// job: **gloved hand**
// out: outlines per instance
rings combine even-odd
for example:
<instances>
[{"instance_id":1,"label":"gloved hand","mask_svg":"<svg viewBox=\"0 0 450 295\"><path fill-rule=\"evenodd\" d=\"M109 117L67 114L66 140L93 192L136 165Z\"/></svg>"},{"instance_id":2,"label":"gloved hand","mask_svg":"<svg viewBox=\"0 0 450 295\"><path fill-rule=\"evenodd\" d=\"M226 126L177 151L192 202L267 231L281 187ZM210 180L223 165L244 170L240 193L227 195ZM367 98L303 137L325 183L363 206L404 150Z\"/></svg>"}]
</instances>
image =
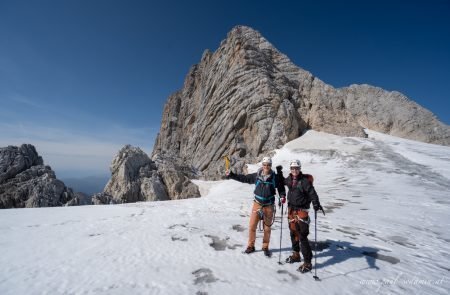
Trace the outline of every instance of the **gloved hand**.
<instances>
[{"instance_id":1,"label":"gloved hand","mask_svg":"<svg viewBox=\"0 0 450 295\"><path fill-rule=\"evenodd\" d=\"M277 173L282 173L282 171L283 167L281 165L277 165L279 166L276 166L276 169Z\"/></svg>"},{"instance_id":2,"label":"gloved hand","mask_svg":"<svg viewBox=\"0 0 450 295\"><path fill-rule=\"evenodd\" d=\"M320 211L318 210L323 211L324 211L322 205L321 207L320 203L317 204L313 206L315 212L316 211Z\"/></svg>"}]
</instances>

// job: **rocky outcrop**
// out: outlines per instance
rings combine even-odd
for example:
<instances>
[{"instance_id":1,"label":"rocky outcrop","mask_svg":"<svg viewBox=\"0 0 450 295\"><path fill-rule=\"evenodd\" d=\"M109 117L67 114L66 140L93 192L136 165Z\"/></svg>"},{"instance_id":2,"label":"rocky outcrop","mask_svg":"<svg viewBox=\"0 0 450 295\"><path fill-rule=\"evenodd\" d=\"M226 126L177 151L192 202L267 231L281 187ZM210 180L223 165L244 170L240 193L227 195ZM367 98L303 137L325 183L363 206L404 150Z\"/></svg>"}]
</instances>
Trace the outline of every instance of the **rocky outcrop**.
<instances>
[{"instance_id":1,"label":"rocky outcrop","mask_svg":"<svg viewBox=\"0 0 450 295\"><path fill-rule=\"evenodd\" d=\"M80 192L74 192L74 198L65 205L70 206L87 205L91 205L92 202L91 201L92 198L84 193Z\"/></svg>"},{"instance_id":2,"label":"rocky outcrop","mask_svg":"<svg viewBox=\"0 0 450 295\"><path fill-rule=\"evenodd\" d=\"M26 170L32 167L32 166L43 165L43 159L38 154L34 146L28 144L24 144L19 147L9 146L5 148L0 148L0 183L4 183L5 181Z\"/></svg>"},{"instance_id":3,"label":"rocky outcrop","mask_svg":"<svg viewBox=\"0 0 450 295\"><path fill-rule=\"evenodd\" d=\"M116 199L112 196L106 193L102 192L103 193L97 193L93 195L91 201L92 205L112 204L116 204L118 200L120 202L122 202L123 201L119 198L116 198Z\"/></svg>"},{"instance_id":4,"label":"rocky outcrop","mask_svg":"<svg viewBox=\"0 0 450 295\"><path fill-rule=\"evenodd\" d=\"M256 31L248 27L238 26L233 29L215 52L205 51L199 64L193 66L186 77L183 88L170 96L165 104L160 130L155 143L152 158L168 159L199 176L214 178L223 173L223 155L232 155L233 167L241 171L245 163L258 161L261 154L267 154L289 141L298 137L308 128L346 136L365 136L364 128L370 129L406 138L439 144L450 145L450 127L440 122L432 113L413 102L400 93L387 91L367 85L352 85L348 87L336 89L294 64Z\"/></svg>"},{"instance_id":5,"label":"rocky outcrop","mask_svg":"<svg viewBox=\"0 0 450 295\"><path fill-rule=\"evenodd\" d=\"M74 194L71 189L66 187L63 182L57 179L54 172L49 166L45 166L42 159L36 151L35 147L29 144L24 144L19 147L11 146L0 148L0 208L21 208L62 206L70 202L73 206L78 204Z\"/></svg>"},{"instance_id":6,"label":"rocky outcrop","mask_svg":"<svg viewBox=\"0 0 450 295\"><path fill-rule=\"evenodd\" d=\"M197 186L192 183L183 173L177 171L175 166L170 167L166 166L162 170L158 169L157 164L148 157L148 155L139 148L126 145L118 153L113 160L110 169L112 175L103 192L92 196L92 204L108 204L125 203L141 201L161 201L165 200L198 197L200 196Z\"/></svg>"},{"instance_id":7,"label":"rocky outcrop","mask_svg":"<svg viewBox=\"0 0 450 295\"><path fill-rule=\"evenodd\" d=\"M177 160L170 158L161 158L156 155L153 159L157 165L160 177L166 188L169 195L171 199L183 199L195 197L199 197L200 193L198 187L190 181L191 178L195 178L196 173L189 168L188 166L179 164Z\"/></svg>"}]
</instances>

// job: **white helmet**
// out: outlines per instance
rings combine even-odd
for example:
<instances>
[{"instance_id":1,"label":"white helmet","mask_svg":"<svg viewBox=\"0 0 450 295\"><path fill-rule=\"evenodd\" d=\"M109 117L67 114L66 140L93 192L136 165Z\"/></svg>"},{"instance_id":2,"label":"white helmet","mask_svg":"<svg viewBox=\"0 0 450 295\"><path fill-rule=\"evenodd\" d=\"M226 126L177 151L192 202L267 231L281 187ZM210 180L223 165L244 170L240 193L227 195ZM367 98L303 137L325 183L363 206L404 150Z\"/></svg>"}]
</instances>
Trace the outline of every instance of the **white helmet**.
<instances>
[{"instance_id":1,"label":"white helmet","mask_svg":"<svg viewBox=\"0 0 450 295\"><path fill-rule=\"evenodd\" d=\"M264 163L272 165L272 161L270 157L263 157L262 163L264 164Z\"/></svg>"},{"instance_id":2,"label":"white helmet","mask_svg":"<svg viewBox=\"0 0 450 295\"><path fill-rule=\"evenodd\" d=\"M297 159L295 160L290 161L290 167L297 167L301 168L301 164L300 160Z\"/></svg>"}]
</instances>

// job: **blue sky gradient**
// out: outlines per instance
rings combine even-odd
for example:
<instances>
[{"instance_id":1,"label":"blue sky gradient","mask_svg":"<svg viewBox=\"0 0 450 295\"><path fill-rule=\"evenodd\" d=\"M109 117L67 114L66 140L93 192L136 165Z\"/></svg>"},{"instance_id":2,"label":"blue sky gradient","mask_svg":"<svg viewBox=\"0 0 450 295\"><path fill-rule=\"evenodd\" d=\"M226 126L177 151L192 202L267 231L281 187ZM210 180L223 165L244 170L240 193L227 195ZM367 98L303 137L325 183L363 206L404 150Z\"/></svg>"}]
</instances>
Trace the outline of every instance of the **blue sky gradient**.
<instances>
[{"instance_id":1,"label":"blue sky gradient","mask_svg":"<svg viewBox=\"0 0 450 295\"><path fill-rule=\"evenodd\" d=\"M215 50L235 25L247 25L257 30L297 65L311 72L325 82L335 87L366 83L386 89L399 91L433 112L446 124L450 124L450 1L237 1L73 1L10 1L0 0L0 146L32 143L59 175L72 176L92 174L109 174L108 166L115 153L125 144L130 143L150 152L159 128L163 105L170 94L181 88L186 74L192 65L198 63L205 49Z\"/></svg>"}]
</instances>

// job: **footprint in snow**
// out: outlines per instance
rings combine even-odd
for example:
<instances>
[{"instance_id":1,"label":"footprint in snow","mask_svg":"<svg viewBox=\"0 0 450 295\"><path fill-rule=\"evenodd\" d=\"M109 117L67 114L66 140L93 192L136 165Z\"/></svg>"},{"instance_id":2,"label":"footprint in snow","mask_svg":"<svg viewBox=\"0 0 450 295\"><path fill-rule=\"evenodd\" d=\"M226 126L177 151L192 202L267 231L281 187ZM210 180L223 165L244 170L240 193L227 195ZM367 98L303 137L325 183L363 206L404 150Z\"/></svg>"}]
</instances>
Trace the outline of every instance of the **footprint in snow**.
<instances>
[{"instance_id":1,"label":"footprint in snow","mask_svg":"<svg viewBox=\"0 0 450 295\"><path fill-rule=\"evenodd\" d=\"M189 240L186 238L181 237L176 235L175 235L171 237L172 241L180 241L185 242Z\"/></svg>"},{"instance_id":2,"label":"footprint in snow","mask_svg":"<svg viewBox=\"0 0 450 295\"><path fill-rule=\"evenodd\" d=\"M192 273L195 277L194 282L195 285L213 283L219 280L216 278L213 274L212 270L211 270L207 268L201 268L192 272Z\"/></svg>"},{"instance_id":3,"label":"footprint in snow","mask_svg":"<svg viewBox=\"0 0 450 295\"><path fill-rule=\"evenodd\" d=\"M280 274L287 274L291 277L292 281L298 281L299 279L299 277L298 276L291 273L285 270L278 270L277 273Z\"/></svg>"},{"instance_id":4,"label":"footprint in snow","mask_svg":"<svg viewBox=\"0 0 450 295\"><path fill-rule=\"evenodd\" d=\"M241 232L245 231L245 228L240 225L234 225L233 224L232 229L237 231L239 232Z\"/></svg>"},{"instance_id":5,"label":"footprint in snow","mask_svg":"<svg viewBox=\"0 0 450 295\"><path fill-rule=\"evenodd\" d=\"M188 223L183 223L185 224L174 224L168 227L168 229L175 229L179 227L182 228L184 228L190 232L195 231L200 231L201 229L197 227L192 226L188 226Z\"/></svg>"},{"instance_id":6,"label":"footprint in snow","mask_svg":"<svg viewBox=\"0 0 450 295\"><path fill-rule=\"evenodd\" d=\"M228 243L229 237L227 237L224 239L220 239L219 237L211 235L206 235L204 236L212 239L212 243L209 244L214 250L219 251L223 251L227 248L233 250L234 250L238 247L242 247L242 245L240 244L229 245Z\"/></svg>"}]
</instances>

